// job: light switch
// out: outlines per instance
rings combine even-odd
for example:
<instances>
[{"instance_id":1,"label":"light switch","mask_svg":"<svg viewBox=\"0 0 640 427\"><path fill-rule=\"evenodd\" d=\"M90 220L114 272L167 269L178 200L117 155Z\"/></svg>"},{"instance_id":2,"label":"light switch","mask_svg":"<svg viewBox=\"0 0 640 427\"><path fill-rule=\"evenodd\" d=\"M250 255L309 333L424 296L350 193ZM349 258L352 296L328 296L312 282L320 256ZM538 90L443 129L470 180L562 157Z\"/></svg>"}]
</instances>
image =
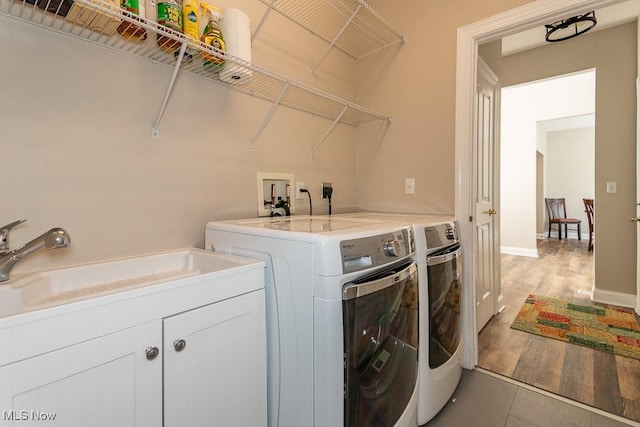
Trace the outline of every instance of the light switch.
<instances>
[{"instance_id":1,"label":"light switch","mask_svg":"<svg viewBox=\"0 0 640 427\"><path fill-rule=\"evenodd\" d=\"M607 182L606 185L606 193L616 193L617 191L617 182Z\"/></svg>"}]
</instances>

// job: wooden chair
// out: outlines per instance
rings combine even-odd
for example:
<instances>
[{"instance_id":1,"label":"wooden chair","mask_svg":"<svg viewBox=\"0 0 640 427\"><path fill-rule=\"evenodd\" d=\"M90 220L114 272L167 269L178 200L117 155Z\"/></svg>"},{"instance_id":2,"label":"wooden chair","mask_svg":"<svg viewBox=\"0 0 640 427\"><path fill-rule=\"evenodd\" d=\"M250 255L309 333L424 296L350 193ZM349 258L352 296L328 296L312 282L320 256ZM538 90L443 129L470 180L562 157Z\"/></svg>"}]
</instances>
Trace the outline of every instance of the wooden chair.
<instances>
[{"instance_id":1,"label":"wooden chair","mask_svg":"<svg viewBox=\"0 0 640 427\"><path fill-rule=\"evenodd\" d=\"M585 211L587 215L589 230L589 238L588 251L593 250L594 230L594 199L582 199L585 207Z\"/></svg>"},{"instance_id":2,"label":"wooden chair","mask_svg":"<svg viewBox=\"0 0 640 427\"><path fill-rule=\"evenodd\" d=\"M550 239L551 233L552 225L557 223L559 236L559 240L562 240L562 226L564 225L566 239L568 235L568 225L577 225L578 240L581 240L581 220L579 219L566 217L566 211L565 198L545 198L546 205L549 218L549 229L548 236Z\"/></svg>"}]
</instances>

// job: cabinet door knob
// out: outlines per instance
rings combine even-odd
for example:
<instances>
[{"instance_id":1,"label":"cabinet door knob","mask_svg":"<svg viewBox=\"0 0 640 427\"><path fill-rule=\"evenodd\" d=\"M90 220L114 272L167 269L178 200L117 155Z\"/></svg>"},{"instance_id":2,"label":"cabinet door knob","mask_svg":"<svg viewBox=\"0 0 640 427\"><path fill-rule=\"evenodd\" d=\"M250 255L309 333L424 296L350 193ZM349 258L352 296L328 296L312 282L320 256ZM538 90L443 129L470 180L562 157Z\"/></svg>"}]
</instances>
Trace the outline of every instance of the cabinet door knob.
<instances>
[{"instance_id":1,"label":"cabinet door knob","mask_svg":"<svg viewBox=\"0 0 640 427\"><path fill-rule=\"evenodd\" d=\"M183 351L186 346L186 341L182 339L175 339L173 342L174 349L178 352Z\"/></svg>"},{"instance_id":2,"label":"cabinet door knob","mask_svg":"<svg viewBox=\"0 0 640 427\"><path fill-rule=\"evenodd\" d=\"M145 353L146 357L148 360L152 360L156 358L159 354L159 350L157 347L153 346L150 346L145 349Z\"/></svg>"}]
</instances>

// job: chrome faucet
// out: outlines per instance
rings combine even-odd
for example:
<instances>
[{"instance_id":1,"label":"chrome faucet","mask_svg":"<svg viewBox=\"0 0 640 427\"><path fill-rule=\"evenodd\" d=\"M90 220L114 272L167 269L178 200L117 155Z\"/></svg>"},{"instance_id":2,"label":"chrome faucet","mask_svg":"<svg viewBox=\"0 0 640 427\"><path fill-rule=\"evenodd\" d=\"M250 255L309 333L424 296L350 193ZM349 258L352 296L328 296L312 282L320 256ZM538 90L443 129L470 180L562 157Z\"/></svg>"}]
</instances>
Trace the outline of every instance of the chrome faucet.
<instances>
[{"instance_id":1,"label":"chrome faucet","mask_svg":"<svg viewBox=\"0 0 640 427\"><path fill-rule=\"evenodd\" d=\"M9 240L9 233L12 228L27 221L25 219L20 219L15 221L0 228L0 255L4 255L10 251Z\"/></svg>"},{"instance_id":2,"label":"chrome faucet","mask_svg":"<svg viewBox=\"0 0 640 427\"><path fill-rule=\"evenodd\" d=\"M27 220L22 219L3 226L0 230L0 282L8 280L11 270L15 264L34 252L43 247L50 249L57 249L67 247L70 243L70 238L67 232L62 228L57 227L53 228L18 248L10 251L9 242L9 231L15 226L25 222Z\"/></svg>"}]
</instances>

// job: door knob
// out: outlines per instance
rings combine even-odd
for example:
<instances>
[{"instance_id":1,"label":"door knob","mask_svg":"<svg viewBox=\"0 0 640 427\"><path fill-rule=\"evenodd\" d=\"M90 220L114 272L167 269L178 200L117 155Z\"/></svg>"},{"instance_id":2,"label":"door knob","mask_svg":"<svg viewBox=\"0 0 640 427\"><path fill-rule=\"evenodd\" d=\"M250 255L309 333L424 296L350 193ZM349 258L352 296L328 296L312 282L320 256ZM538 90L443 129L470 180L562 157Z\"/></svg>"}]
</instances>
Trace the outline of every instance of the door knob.
<instances>
[{"instance_id":1,"label":"door knob","mask_svg":"<svg viewBox=\"0 0 640 427\"><path fill-rule=\"evenodd\" d=\"M640 222L640 218L632 217L631 220L631 222Z\"/></svg>"},{"instance_id":2,"label":"door knob","mask_svg":"<svg viewBox=\"0 0 640 427\"><path fill-rule=\"evenodd\" d=\"M497 214L497 211L493 209L489 209L488 213L491 217L492 216Z\"/></svg>"}]
</instances>

